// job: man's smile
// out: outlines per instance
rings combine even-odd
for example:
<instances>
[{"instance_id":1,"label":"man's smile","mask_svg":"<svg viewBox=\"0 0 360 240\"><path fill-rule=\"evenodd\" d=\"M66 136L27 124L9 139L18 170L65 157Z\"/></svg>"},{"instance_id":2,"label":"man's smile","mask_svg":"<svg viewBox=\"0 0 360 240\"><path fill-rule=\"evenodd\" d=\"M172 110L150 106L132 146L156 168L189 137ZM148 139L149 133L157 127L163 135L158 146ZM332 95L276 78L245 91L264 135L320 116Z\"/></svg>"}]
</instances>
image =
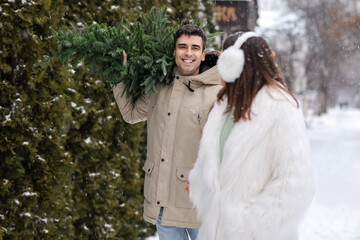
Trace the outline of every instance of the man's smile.
<instances>
[{"instance_id":1,"label":"man's smile","mask_svg":"<svg viewBox=\"0 0 360 240\"><path fill-rule=\"evenodd\" d=\"M187 59L181 59L186 63L192 63L196 60Z\"/></svg>"}]
</instances>

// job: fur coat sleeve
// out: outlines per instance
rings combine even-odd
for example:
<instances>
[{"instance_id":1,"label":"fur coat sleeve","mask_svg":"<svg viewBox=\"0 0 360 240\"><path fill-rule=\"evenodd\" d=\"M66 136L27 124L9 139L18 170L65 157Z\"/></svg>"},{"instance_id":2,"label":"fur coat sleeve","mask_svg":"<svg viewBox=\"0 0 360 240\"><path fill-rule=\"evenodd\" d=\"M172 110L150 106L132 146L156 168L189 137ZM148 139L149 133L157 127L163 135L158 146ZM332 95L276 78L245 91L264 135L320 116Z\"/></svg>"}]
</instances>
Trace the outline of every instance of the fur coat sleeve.
<instances>
[{"instance_id":1,"label":"fur coat sleeve","mask_svg":"<svg viewBox=\"0 0 360 240\"><path fill-rule=\"evenodd\" d=\"M301 219L312 198L313 192L313 182L308 143L302 114L290 96L285 92L269 87L263 87L257 95L253 103L250 121L241 121L236 123L225 144L223 158L220 166L219 142L220 134L226 117L223 113L226 106L226 100L216 104L210 114L203 132L197 161L189 176L190 184L190 197L196 207L201 226L198 238L200 240L222 239L261 240L288 240L297 239L297 229Z\"/></svg>"}]
</instances>

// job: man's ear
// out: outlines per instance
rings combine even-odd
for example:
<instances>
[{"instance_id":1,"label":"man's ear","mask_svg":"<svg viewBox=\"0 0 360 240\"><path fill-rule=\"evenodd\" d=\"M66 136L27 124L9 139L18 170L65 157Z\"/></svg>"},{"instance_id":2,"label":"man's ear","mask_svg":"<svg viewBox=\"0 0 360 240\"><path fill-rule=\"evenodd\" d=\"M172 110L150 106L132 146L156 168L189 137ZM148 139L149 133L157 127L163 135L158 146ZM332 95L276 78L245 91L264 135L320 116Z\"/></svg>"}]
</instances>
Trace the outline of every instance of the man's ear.
<instances>
[{"instance_id":1,"label":"man's ear","mask_svg":"<svg viewBox=\"0 0 360 240\"><path fill-rule=\"evenodd\" d=\"M202 54L201 62L202 61L206 60L205 59L206 51L204 50Z\"/></svg>"}]
</instances>

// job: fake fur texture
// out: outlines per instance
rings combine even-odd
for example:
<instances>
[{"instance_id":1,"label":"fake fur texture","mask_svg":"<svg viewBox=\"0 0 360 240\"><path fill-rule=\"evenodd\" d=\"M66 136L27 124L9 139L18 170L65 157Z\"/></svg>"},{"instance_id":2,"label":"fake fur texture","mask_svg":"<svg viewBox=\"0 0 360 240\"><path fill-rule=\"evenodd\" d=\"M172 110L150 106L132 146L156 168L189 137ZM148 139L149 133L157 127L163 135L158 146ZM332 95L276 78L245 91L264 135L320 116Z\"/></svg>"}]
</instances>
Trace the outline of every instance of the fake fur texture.
<instances>
[{"instance_id":1,"label":"fake fur texture","mask_svg":"<svg viewBox=\"0 0 360 240\"><path fill-rule=\"evenodd\" d=\"M231 240L235 239L248 240L298 240L298 226L307 208L311 202L313 194L313 175L310 161L308 141L306 135L303 116L293 99L285 92L277 88L265 86L258 93L253 102L251 120L236 123L224 147L224 153L221 165L220 158L219 142L221 130L226 118L224 112L227 104L226 100L215 104L204 128L199 150L199 155L194 167L189 176L190 186L190 198L197 210L197 214L201 224L198 240Z\"/></svg>"}]
</instances>

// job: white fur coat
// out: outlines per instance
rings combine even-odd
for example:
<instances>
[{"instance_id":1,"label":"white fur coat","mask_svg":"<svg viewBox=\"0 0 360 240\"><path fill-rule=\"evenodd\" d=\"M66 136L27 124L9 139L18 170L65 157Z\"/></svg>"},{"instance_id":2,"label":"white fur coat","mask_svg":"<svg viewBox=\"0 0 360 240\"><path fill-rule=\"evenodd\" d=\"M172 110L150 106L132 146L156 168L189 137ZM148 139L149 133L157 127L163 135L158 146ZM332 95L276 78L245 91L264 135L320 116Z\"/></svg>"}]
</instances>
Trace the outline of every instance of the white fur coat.
<instances>
[{"instance_id":1,"label":"white fur coat","mask_svg":"<svg viewBox=\"0 0 360 240\"><path fill-rule=\"evenodd\" d=\"M220 134L226 117L223 113L226 107L226 100L215 104L204 128L199 150L198 158L189 176L190 186L190 198L196 207L201 226L197 240L298 240L298 225L312 199L313 193L313 176L310 163L309 150L302 113L292 98L286 92L265 86L259 91L253 102L251 120L236 123L227 140L224 147L222 164L219 159L220 153L219 144Z\"/></svg>"}]
</instances>

